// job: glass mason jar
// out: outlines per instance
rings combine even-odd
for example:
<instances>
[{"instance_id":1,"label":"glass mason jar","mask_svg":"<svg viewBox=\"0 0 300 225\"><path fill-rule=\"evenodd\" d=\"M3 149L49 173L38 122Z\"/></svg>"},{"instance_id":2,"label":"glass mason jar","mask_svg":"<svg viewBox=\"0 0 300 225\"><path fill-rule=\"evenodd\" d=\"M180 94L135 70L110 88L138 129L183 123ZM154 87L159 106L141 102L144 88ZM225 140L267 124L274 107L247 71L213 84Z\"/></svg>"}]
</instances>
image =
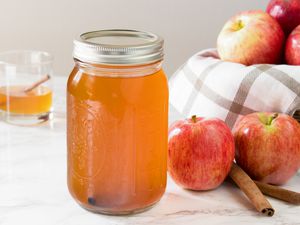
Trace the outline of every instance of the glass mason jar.
<instances>
[{"instance_id":1,"label":"glass mason jar","mask_svg":"<svg viewBox=\"0 0 300 225\"><path fill-rule=\"evenodd\" d=\"M132 30L102 30L82 34L79 39L74 41L74 54L75 66L69 78L67 88L67 136L68 158L68 185L70 193L81 206L93 212L109 214L127 214L142 211L159 201L165 191L166 183L166 174L168 127L168 90L167 79L161 67L163 58L163 39L156 35L149 33Z\"/></svg>"}]
</instances>

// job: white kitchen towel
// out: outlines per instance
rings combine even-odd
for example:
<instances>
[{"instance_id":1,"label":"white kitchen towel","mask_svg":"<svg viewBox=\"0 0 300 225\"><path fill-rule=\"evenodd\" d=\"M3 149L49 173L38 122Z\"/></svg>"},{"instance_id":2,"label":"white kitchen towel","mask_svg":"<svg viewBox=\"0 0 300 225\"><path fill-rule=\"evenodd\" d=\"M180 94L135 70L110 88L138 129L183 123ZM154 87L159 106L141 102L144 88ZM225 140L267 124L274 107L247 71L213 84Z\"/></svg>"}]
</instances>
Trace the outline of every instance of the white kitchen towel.
<instances>
[{"instance_id":1,"label":"white kitchen towel","mask_svg":"<svg viewBox=\"0 0 300 225\"><path fill-rule=\"evenodd\" d=\"M171 123L175 120L186 118L195 115L203 117L216 117L223 120L232 128L240 116L258 111L267 112L277 112L286 113L292 115L300 108L300 66L278 65L268 65L266 64L247 66L235 63L220 61L216 49L209 49L198 53L193 56L171 77L169 82L170 92L170 113Z\"/></svg>"}]
</instances>

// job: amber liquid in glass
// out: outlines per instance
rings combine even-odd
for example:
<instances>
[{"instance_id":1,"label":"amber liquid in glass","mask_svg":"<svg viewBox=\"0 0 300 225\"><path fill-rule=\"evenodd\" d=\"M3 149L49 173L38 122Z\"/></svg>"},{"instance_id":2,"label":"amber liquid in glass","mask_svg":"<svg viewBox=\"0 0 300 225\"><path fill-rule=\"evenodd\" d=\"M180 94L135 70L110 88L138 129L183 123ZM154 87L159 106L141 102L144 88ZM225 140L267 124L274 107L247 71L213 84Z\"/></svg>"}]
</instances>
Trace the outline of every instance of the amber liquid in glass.
<instances>
[{"instance_id":1,"label":"amber liquid in glass","mask_svg":"<svg viewBox=\"0 0 300 225\"><path fill-rule=\"evenodd\" d=\"M69 78L67 97L67 112L68 176L68 186L71 194L81 205L87 209L98 212L113 214L131 213L149 207L158 201L164 193L166 185L166 170L168 115L168 91L166 77L162 70L150 75L135 77L106 77L86 74L75 68Z\"/></svg>"},{"instance_id":2,"label":"amber liquid in glass","mask_svg":"<svg viewBox=\"0 0 300 225\"><path fill-rule=\"evenodd\" d=\"M42 86L36 88L30 91L26 92L24 91L26 87L24 86L13 86L7 87L3 86L5 87L0 87L0 110L15 114L30 115L45 113L50 111L52 103L52 92L49 88Z\"/></svg>"}]
</instances>

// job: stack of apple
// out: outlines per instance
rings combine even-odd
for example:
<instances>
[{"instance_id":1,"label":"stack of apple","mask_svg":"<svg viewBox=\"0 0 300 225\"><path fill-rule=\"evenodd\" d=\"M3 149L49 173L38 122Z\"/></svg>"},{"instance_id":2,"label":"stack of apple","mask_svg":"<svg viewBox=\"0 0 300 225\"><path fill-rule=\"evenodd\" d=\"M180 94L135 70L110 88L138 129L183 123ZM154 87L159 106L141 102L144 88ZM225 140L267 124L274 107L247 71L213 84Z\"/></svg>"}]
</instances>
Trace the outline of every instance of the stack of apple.
<instances>
[{"instance_id":1,"label":"stack of apple","mask_svg":"<svg viewBox=\"0 0 300 225\"><path fill-rule=\"evenodd\" d=\"M246 65L261 64L277 64L286 63L290 65L300 65L300 0L271 0L265 12L259 10L243 12L235 16L228 21L223 28L218 38L217 45L219 55L222 60L239 63Z\"/></svg>"},{"instance_id":2,"label":"stack of apple","mask_svg":"<svg viewBox=\"0 0 300 225\"><path fill-rule=\"evenodd\" d=\"M184 188L195 190L209 190L218 187L229 174L234 158L236 162L252 179L271 184L280 185L286 183L297 171L300 167L300 124L290 116L284 114L259 112L242 117L231 131L224 122L218 119L207 119L194 116L189 119L175 122L169 129L168 170L174 181ZM269 4L267 12L259 11L250 11L239 14L226 23L218 38L218 51L221 59L246 65L261 64L265 63L269 64L282 63L285 49L285 59L287 63L300 66L300 0L272 0Z\"/></svg>"}]
</instances>

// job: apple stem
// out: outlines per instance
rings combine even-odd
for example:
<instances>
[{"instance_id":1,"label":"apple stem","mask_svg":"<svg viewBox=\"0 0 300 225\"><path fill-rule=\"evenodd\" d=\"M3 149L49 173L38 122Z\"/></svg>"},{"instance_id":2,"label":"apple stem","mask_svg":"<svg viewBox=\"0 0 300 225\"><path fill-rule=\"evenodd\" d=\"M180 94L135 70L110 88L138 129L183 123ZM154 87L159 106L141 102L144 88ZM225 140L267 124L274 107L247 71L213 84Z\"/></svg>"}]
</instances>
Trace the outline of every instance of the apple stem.
<instances>
[{"instance_id":1,"label":"apple stem","mask_svg":"<svg viewBox=\"0 0 300 225\"><path fill-rule=\"evenodd\" d=\"M242 20L239 20L238 23L238 30L242 29L244 25Z\"/></svg>"},{"instance_id":2,"label":"apple stem","mask_svg":"<svg viewBox=\"0 0 300 225\"><path fill-rule=\"evenodd\" d=\"M274 113L273 115L268 118L267 125L271 125L272 124L273 120L277 118L279 114L278 113Z\"/></svg>"},{"instance_id":3,"label":"apple stem","mask_svg":"<svg viewBox=\"0 0 300 225\"><path fill-rule=\"evenodd\" d=\"M191 118L191 119L195 124L197 121L197 116L195 115L194 114Z\"/></svg>"}]
</instances>

